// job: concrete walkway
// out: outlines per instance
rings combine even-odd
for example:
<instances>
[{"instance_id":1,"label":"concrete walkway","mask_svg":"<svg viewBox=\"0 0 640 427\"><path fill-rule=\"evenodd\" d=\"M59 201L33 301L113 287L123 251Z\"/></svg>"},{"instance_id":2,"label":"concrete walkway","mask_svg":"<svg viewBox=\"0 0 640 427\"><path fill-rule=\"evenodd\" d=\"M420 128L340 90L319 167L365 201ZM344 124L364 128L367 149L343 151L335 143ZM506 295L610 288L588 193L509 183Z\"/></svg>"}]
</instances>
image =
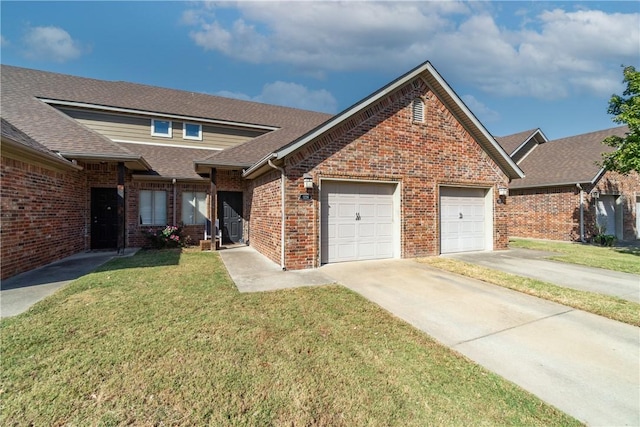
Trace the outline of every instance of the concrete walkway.
<instances>
[{"instance_id":1,"label":"concrete walkway","mask_svg":"<svg viewBox=\"0 0 640 427\"><path fill-rule=\"evenodd\" d=\"M270 290L337 282L360 294L444 344L587 424L605 426L640 425L640 329L635 327L493 285L438 270L412 260L388 260L330 264L314 270L284 272L278 266L248 246L220 251L220 255L237 287L243 292Z\"/></svg>"},{"instance_id":2,"label":"concrete walkway","mask_svg":"<svg viewBox=\"0 0 640 427\"><path fill-rule=\"evenodd\" d=\"M26 311L35 303L54 293L55 291L76 279L91 272L101 265L117 256L131 256L137 252L140 248L127 248L123 255L119 255L116 251L106 251L79 253L47 265L12 277L4 280L0 283L0 314L2 318L14 316Z\"/></svg>"},{"instance_id":3,"label":"concrete walkway","mask_svg":"<svg viewBox=\"0 0 640 427\"><path fill-rule=\"evenodd\" d=\"M544 281L570 288L614 296L633 302L640 303L640 276L631 274L549 260L544 258L551 256L557 256L557 253L525 249L512 249L504 251L461 253L445 255L447 257L457 259L514 274Z\"/></svg>"},{"instance_id":4,"label":"concrete walkway","mask_svg":"<svg viewBox=\"0 0 640 427\"><path fill-rule=\"evenodd\" d=\"M227 249L221 249L219 253L223 262L236 286L240 292L247 292L270 291L298 287L330 284L335 282L332 278L324 274L318 269L291 271L283 271L280 266L248 246L234 246Z\"/></svg>"}]
</instances>

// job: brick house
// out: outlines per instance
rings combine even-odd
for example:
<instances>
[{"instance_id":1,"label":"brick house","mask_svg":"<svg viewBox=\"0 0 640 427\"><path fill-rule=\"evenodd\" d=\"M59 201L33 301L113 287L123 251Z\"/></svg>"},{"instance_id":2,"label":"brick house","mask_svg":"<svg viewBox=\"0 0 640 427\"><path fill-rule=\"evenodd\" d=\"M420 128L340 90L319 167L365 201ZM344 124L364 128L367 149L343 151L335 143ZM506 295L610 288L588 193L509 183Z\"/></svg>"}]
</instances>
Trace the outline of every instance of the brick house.
<instances>
[{"instance_id":1,"label":"brick house","mask_svg":"<svg viewBox=\"0 0 640 427\"><path fill-rule=\"evenodd\" d=\"M640 238L640 176L635 172L625 176L615 172L605 171L597 165L601 159L601 153L612 149L601 143L609 135L624 136L628 129L625 125L615 128L549 141L539 129L528 131L497 139L525 173L525 178L512 182L509 193L510 236L570 241L590 241L598 226L621 240L630 241Z\"/></svg>"},{"instance_id":2,"label":"brick house","mask_svg":"<svg viewBox=\"0 0 640 427\"><path fill-rule=\"evenodd\" d=\"M143 230L180 223L196 241L203 235L206 221L219 220L225 242L247 243L287 269L313 268L329 262L396 257L413 257L450 252L507 248L508 216L504 195L511 180L522 177L520 169L431 65L425 62L336 116L288 108L122 82L103 81L6 66L2 66L2 278L7 277L79 251L144 245ZM22 155L25 150L39 155Z\"/></svg>"}]
</instances>

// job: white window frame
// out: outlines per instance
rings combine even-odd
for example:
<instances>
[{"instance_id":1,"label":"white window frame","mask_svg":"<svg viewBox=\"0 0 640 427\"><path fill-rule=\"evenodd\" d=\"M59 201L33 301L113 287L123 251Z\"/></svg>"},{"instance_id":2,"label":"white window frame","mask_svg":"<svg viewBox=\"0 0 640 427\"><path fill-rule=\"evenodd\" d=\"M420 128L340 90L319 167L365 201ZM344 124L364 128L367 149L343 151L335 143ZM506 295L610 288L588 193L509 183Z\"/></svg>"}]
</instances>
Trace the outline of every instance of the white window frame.
<instances>
[{"instance_id":1,"label":"white window frame","mask_svg":"<svg viewBox=\"0 0 640 427\"><path fill-rule=\"evenodd\" d=\"M164 190L140 190L138 199L139 201L139 221L141 225L150 226L163 226L167 225L167 192ZM143 198L148 198L147 202L151 206L143 206ZM145 222L148 217L150 217L150 222ZM148 195L151 197L143 197L143 195Z\"/></svg>"},{"instance_id":2,"label":"white window frame","mask_svg":"<svg viewBox=\"0 0 640 427\"><path fill-rule=\"evenodd\" d=\"M188 192L182 192L182 200L181 221L186 225L205 225L207 218L207 192L190 191Z\"/></svg>"},{"instance_id":3,"label":"white window frame","mask_svg":"<svg viewBox=\"0 0 640 427\"><path fill-rule=\"evenodd\" d=\"M202 125L200 124L195 123L183 122L183 139L190 140L195 140L202 141ZM187 135L187 128L188 124L190 126L198 126L198 136L191 136Z\"/></svg>"},{"instance_id":4,"label":"white window frame","mask_svg":"<svg viewBox=\"0 0 640 427\"><path fill-rule=\"evenodd\" d=\"M154 136L168 138L172 138L172 122L171 120L151 119L151 135ZM156 132L156 128L155 126L156 122L167 122L168 124L168 131L169 132L165 133Z\"/></svg>"}]
</instances>

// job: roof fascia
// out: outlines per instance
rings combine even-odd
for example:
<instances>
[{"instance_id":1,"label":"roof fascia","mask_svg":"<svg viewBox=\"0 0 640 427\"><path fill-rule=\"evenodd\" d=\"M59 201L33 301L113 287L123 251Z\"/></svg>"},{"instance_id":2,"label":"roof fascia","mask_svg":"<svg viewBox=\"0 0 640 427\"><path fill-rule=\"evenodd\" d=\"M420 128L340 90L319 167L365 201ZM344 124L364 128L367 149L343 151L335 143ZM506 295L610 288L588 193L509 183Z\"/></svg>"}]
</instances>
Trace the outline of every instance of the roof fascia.
<instances>
[{"instance_id":1,"label":"roof fascia","mask_svg":"<svg viewBox=\"0 0 640 427\"><path fill-rule=\"evenodd\" d=\"M500 155L506 167L505 173L511 178L524 178L524 173L509 156L495 139L471 112L453 90L433 67L430 62L426 61L404 75L398 78L363 100L355 104L292 143L274 152L275 158L280 159L299 149L309 142L323 134L384 97L423 73L428 72L455 103L458 108L466 115L486 140ZM253 170L253 165L246 174ZM267 162L263 158L262 162Z\"/></svg>"},{"instance_id":2,"label":"roof fascia","mask_svg":"<svg viewBox=\"0 0 640 427\"><path fill-rule=\"evenodd\" d=\"M133 174L131 176L134 181L166 181L171 182L174 178L178 182L208 182L207 178L191 178L167 176L155 175Z\"/></svg>"},{"instance_id":3,"label":"roof fascia","mask_svg":"<svg viewBox=\"0 0 640 427\"><path fill-rule=\"evenodd\" d=\"M427 69L441 87L454 102L459 109L470 119L472 123L481 133L481 134L494 149L495 149L515 175L514 177L507 171L503 171L511 178L524 178L525 174L504 150L500 144L495 139L487 130L484 126L468 108L461 99L444 79L431 64L427 62Z\"/></svg>"},{"instance_id":4,"label":"roof fascia","mask_svg":"<svg viewBox=\"0 0 640 427\"><path fill-rule=\"evenodd\" d=\"M546 137L539 128L532 132L530 136L526 138L524 142L522 143L512 152L510 157L511 157L515 156L518 151L525 147L528 142L538 134L543 138L544 142L548 142L548 140ZM540 145L539 141L537 144Z\"/></svg>"},{"instance_id":5,"label":"roof fascia","mask_svg":"<svg viewBox=\"0 0 640 427\"><path fill-rule=\"evenodd\" d=\"M33 156L40 158L42 163L54 164L58 167L63 167L71 170L75 170L79 171L84 169L83 168L62 157L57 158L55 153L53 152L49 155L45 152L35 149L20 143L10 138L4 137L2 139L2 145L6 147L7 145L19 152L27 153Z\"/></svg>"},{"instance_id":6,"label":"roof fascia","mask_svg":"<svg viewBox=\"0 0 640 427\"><path fill-rule=\"evenodd\" d=\"M107 106L80 102L58 100L46 98L37 98L41 101L49 105L73 107L84 109L99 110L119 113L145 115L156 117L200 122L221 125L249 128L270 131L279 129L279 127L246 123L241 122L227 121L180 115L153 112L149 111Z\"/></svg>"},{"instance_id":7,"label":"roof fascia","mask_svg":"<svg viewBox=\"0 0 640 427\"><path fill-rule=\"evenodd\" d=\"M299 149L312 140L338 125L364 109L368 107L385 96L419 75L430 67L430 63L427 61L382 88L363 100L353 105L310 132L288 145L273 153L278 160Z\"/></svg>"},{"instance_id":8,"label":"roof fascia","mask_svg":"<svg viewBox=\"0 0 640 427\"><path fill-rule=\"evenodd\" d=\"M260 173L264 170L266 165L268 165L269 160L277 159L278 157L276 153L270 153L259 161L244 171L242 175L243 178L251 179L255 177L260 175Z\"/></svg>"},{"instance_id":9,"label":"roof fascia","mask_svg":"<svg viewBox=\"0 0 640 427\"><path fill-rule=\"evenodd\" d=\"M591 184L595 185L602 177L606 172L607 172L605 168L601 168L591 181L590 184Z\"/></svg>"},{"instance_id":10,"label":"roof fascia","mask_svg":"<svg viewBox=\"0 0 640 427\"><path fill-rule=\"evenodd\" d=\"M62 157L79 160L89 160L120 162L132 162L138 164L143 167L144 170L152 170L151 166L142 156L130 155L106 154L92 154L68 152L61 152L59 153Z\"/></svg>"},{"instance_id":11,"label":"roof fascia","mask_svg":"<svg viewBox=\"0 0 640 427\"><path fill-rule=\"evenodd\" d=\"M515 186L509 187L515 190L525 189L538 188L544 188L562 186L574 186L577 184L593 184L593 182L585 181L570 181L566 182L562 182L542 184L535 185Z\"/></svg>"}]
</instances>

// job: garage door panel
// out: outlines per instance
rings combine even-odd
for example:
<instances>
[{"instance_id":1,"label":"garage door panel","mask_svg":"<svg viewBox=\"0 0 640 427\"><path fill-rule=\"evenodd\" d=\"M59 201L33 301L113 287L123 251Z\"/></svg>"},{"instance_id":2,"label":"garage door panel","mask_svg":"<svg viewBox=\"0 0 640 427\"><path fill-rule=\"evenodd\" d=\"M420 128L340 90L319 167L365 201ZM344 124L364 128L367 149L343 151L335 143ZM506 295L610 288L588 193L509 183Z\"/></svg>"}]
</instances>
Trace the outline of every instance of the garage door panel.
<instances>
[{"instance_id":1,"label":"garage door panel","mask_svg":"<svg viewBox=\"0 0 640 427\"><path fill-rule=\"evenodd\" d=\"M395 185L389 184L345 182L327 182L322 185L322 241L322 262L335 262L394 257L394 220L393 197Z\"/></svg>"},{"instance_id":2,"label":"garage door panel","mask_svg":"<svg viewBox=\"0 0 640 427\"><path fill-rule=\"evenodd\" d=\"M481 189L441 187L440 192L440 205L441 253L445 253L484 250L486 238L485 221L485 190Z\"/></svg>"}]
</instances>

